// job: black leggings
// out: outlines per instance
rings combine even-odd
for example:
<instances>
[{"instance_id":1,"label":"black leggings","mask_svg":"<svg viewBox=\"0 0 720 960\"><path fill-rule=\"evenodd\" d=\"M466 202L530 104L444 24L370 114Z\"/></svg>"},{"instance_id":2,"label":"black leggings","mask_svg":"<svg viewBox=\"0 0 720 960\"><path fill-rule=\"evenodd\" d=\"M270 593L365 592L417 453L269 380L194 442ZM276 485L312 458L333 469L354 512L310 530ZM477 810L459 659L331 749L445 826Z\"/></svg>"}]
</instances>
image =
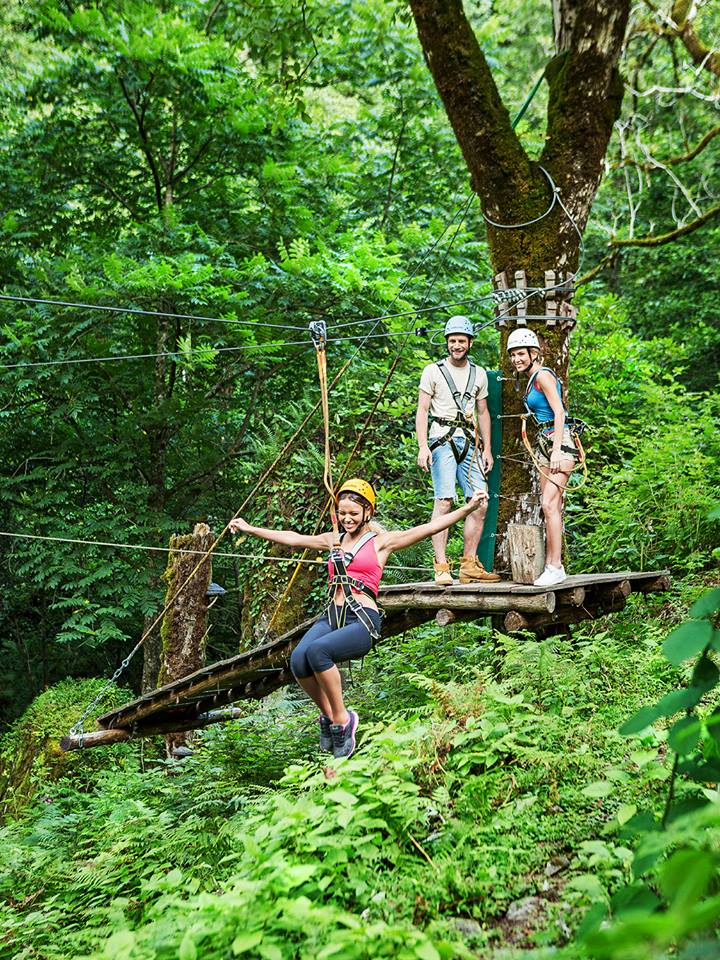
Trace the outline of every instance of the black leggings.
<instances>
[{"instance_id":1,"label":"black leggings","mask_svg":"<svg viewBox=\"0 0 720 960\"><path fill-rule=\"evenodd\" d=\"M359 621L351 609L346 610L345 626L335 629L329 620L327 613L314 623L293 651L290 661L291 669L296 678L305 679L316 673L322 672L341 662L364 657L371 649L372 643L368 629ZM365 610L379 632L380 616L376 609L364 607ZM335 607L335 623L343 608Z\"/></svg>"}]
</instances>

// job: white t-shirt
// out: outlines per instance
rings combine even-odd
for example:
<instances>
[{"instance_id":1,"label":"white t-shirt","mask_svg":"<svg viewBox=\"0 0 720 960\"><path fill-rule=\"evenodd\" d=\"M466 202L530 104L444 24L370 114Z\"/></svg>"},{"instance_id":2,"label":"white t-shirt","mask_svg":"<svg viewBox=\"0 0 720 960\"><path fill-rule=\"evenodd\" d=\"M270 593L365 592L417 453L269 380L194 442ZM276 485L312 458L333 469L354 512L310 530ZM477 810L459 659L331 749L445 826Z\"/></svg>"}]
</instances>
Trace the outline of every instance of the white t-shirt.
<instances>
[{"instance_id":1,"label":"white t-shirt","mask_svg":"<svg viewBox=\"0 0 720 960\"><path fill-rule=\"evenodd\" d=\"M423 369L420 382L420 389L431 396L429 416L450 420L455 419L459 412L447 383L436 363L431 363ZM488 382L486 370L476 364L476 377L471 397L467 405L466 414L474 414L478 400L488 398ZM466 362L461 368L453 365L448 361L443 365L462 396L465 392L470 374L470 363ZM434 438L447 433L447 428L431 421L429 429L429 438ZM458 429L455 434L463 436L462 430Z\"/></svg>"}]
</instances>

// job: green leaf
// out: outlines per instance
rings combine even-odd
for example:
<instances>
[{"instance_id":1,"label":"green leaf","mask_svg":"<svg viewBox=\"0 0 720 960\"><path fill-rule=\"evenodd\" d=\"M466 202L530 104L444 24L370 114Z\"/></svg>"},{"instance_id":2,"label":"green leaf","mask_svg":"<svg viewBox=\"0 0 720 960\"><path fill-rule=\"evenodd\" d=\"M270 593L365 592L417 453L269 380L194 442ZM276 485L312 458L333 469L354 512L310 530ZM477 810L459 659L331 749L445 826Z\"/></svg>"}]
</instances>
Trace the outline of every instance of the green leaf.
<instances>
[{"instance_id":1,"label":"green leaf","mask_svg":"<svg viewBox=\"0 0 720 960\"><path fill-rule=\"evenodd\" d=\"M720 678L720 672L712 659L705 654L698 662L694 669L691 681L691 685L699 690L703 695L711 690L717 685Z\"/></svg>"},{"instance_id":2,"label":"green leaf","mask_svg":"<svg viewBox=\"0 0 720 960\"><path fill-rule=\"evenodd\" d=\"M705 617L712 617L720 608L720 587L709 590L699 597L692 606L689 612L689 616L698 619Z\"/></svg>"},{"instance_id":3,"label":"green leaf","mask_svg":"<svg viewBox=\"0 0 720 960\"><path fill-rule=\"evenodd\" d=\"M440 956L438 952L430 941L425 941L414 948L415 955L421 960L440 960Z\"/></svg>"},{"instance_id":4,"label":"green leaf","mask_svg":"<svg viewBox=\"0 0 720 960\"><path fill-rule=\"evenodd\" d=\"M662 891L671 903L671 907L682 912L690 908L707 890L715 871L715 857L707 851L691 849L677 850L662 867L659 880Z\"/></svg>"},{"instance_id":5,"label":"green leaf","mask_svg":"<svg viewBox=\"0 0 720 960\"><path fill-rule=\"evenodd\" d=\"M614 789L614 785L610 782L606 781L596 781L585 787L581 792L585 796L592 798L599 798L606 797L612 793Z\"/></svg>"},{"instance_id":6,"label":"green leaf","mask_svg":"<svg viewBox=\"0 0 720 960\"><path fill-rule=\"evenodd\" d=\"M197 948L190 932L186 932L180 945L178 953L178 960L197 960Z\"/></svg>"},{"instance_id":7,"label":"green leaf","mask_svg":"<svg viewBox=\"0 0 720 960\"><path fill-rule=\"evenodd\" d=\"M682 756L687 755L695 749L699 740L701 728L701 723L697 717L692 716L688 717L684 717L677 721L670 730L668 736L668 744L675 752Z\"/></svg>"},{"instance_id":8,"label":"green leaf","mask_svg":"<svg viewBox=\"0 0 720 960\"><path fill-rule=\"evenodd\" d=\"M660 715L657 709L657 705L643 707L638 711L623 724L620 726L619 731L621 735L628 736L641 732L653 723Z\"/></svg>"},{"instance_id":9,"label":"green leaf","mask_svg":"<svg viewBox=\"0 0 720 960\"><path fill-rule=\"evenodd\" d=\"M260 944L263 938L263 931L255 931L241 933L236 936L232 944L232 948L233 954L238 955L247 952Z\"/></svg>"},{"instance_id":10,"label":"green leaf","mask_svg":"<svg viewBox=\"0 0 720 960\"><path fill-rule=\"evenodd\" d=\"M622 826L628 822L633 817L637 811L637 806L634 804L622 804L617 812L617 817L618 823Z\"/></svg>"},{"instance_id":11,"label":"green leaf","mask_svg":"<svg viewBox=\"0 0 720 960\"><path fill-rule=\"evenodd\" d=\"M680 711L694 707L701 699L703 691L693 686L672 691L663 697L657 702L656 709L659 717L669 717Z\"/></svg>"},{"instance_id":12,"label":"green leaf","mask_svg":"<svg viewBox=\"0 0 720 960\"><path fill-rule=\"evenodd\" d=\"M710 735L717 744L720 744L720 705L712 711L706 719L706 727Z\"/></svg>"},{"instance_id":13,"label":"green leaf","mask_svg":"<svg viewBox=\"0 0 720 960\"><path fill-rule=\"evenodd\" d=\"M710 642L712 638L712 625L707 620L691 620L685 622L671 632L663 644L662 650L667 659L675 665L679 665L685 660L701 652Z\"/></svg>"}]
</instances>

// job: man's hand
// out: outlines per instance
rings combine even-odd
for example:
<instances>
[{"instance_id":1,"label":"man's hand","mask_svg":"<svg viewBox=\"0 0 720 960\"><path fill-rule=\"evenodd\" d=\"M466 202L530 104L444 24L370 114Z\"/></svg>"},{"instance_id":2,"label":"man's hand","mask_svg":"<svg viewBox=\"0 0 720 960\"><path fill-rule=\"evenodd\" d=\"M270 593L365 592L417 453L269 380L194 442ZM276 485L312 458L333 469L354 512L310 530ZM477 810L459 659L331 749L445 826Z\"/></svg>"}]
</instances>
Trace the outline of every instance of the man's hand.
<instances>
[{"instance_id":1,"label":"man's hand","mask_svg":"<svg viewBox=\"0 0 720 960\"><path fill-rule=\"evenodd\" d=\"M427 444L425 444L420 447L417 460L418 466L427 473L429 471L432 460L432 452Z\"/></svg>"},{"instance_id":2,"label":"man's hand","mask_svg":"<svg viewBox=\"0 0 720 960\"><path fill-rule=\"evenodd\" d=\"M484 470L486 476L493 470L494 460L491 452L486 448L483 452L482 458Z\"/></svg>"}]
</instances>

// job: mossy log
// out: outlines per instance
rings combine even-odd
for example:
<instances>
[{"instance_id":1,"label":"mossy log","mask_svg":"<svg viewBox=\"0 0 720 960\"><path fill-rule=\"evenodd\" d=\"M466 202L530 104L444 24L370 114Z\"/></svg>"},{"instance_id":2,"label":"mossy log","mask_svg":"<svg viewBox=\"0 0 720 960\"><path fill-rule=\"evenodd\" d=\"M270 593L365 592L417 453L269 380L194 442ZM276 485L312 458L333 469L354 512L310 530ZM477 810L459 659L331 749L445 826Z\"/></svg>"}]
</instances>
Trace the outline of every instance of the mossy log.
<instances>
[{"instance_id":1,"label":"mossy log","mask_svg":"<svg viewBox=\"0 0 720 960\"><path fill-rule=\"evenodd\" d=\"M195 526L192 535L173 536L170 540L170 552L164 578L167 584L166 602L169 606L161 625L162 652L158 686L165 685L195 672L204 666L208 606L207 593L211 578L211 561L210 556L199 564L198 557L212 548L215 538L206 524L200 523ZM173 750L186 744L186 733L168 733L165 741L169 757Z\"/></svg>"}]
</instances>

